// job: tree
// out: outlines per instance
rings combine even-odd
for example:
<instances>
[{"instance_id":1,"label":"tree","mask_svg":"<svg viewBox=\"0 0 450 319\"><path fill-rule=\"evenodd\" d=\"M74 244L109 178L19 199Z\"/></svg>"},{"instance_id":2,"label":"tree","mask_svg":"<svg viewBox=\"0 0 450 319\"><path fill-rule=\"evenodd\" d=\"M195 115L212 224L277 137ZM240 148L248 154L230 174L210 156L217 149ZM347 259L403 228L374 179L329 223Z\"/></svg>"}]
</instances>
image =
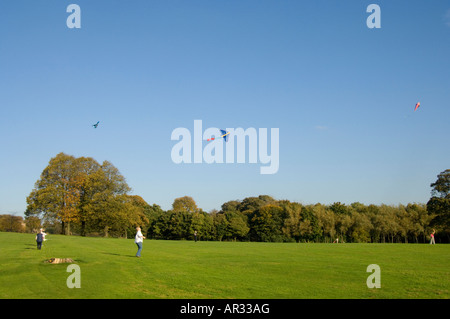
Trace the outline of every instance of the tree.
<instances>
[{"instance_id":1,"label":"tree","mask_svg":"<svg viewBox=\"0 0 450 319\"><path fill-rule=\"evenodd\" d=\"M189 213L181 211L169 211L170 217L167 227L167 235L166 239L185 239L189 237L191 220L192 215Z\"/></svg>"},{"instance_id":2,"label":"tree","mask_svg":"<svg viewBox=\"0 0 450 319\"><path fill-rule=\"evenodd\" d=\"M347 233L352 224L352 220L350 216L346 214L342 214L344 215L335 215L335 227L337 236L340 238L340 242L344 242L348 240L349 239L347 235Z\"/></svg>"},{"instance_id":3,"label":"tree","mask_svg":"<svg viewBox=\"0 0 450 319\"><path fill-rule=\"evenodd\" d=\"M423 237L423 241L425 241L425 229L429 224L431 220L431 216L428 214L427 210L426 205L422 204L409 204L405 207L412 225L409 230L409 235L413 240L414 242L418 243L420 237Z\"/></svg>"},{"instance_id":4,"label":"tree","mask_svg":"<svg viewBox=\"0 0 450 319\"><path fill-rule=\"evenodd\" d=\"M6 214L4 215L0 215L0 231L13 232L24 232L25 230L25 224L22 217L21 216L17 216L10 214Z\"/></svg>"},{"instance_id":5,"label":"tree","mask_svg":"<svg viewBox=\"0 0 450 319\"><path fill-rule=\"evenodd\" d=\"M282 206L284 208L286 217L284 220L284 224L282 230L286 237L291 238L298 242L300 241L300 225L301 217L302 205L297 203L283 203Z\"/></svg>"},{"instance_id":6,"label":"tree","mask_svg":"<svg viewBox=\"0 0 450 319\"><path fill-rule=\"evenodd\" d=\"M221 206L222 212L233 211L237 211L241 202L237 200L234 200L226 202Z\"/></svg>"},{"instance_id":7,"label":"tree","mask_svg":"<svg viewBox=\"0 0 450 319\"><path fill-rule=\"evenodd\" d=\"M173 211L181 212L194 213L199 211L197 206L196 203L192 197L188 196L183 196L185 197L176 198L173 203L172 206Z\"/></svg>"},{"instance_id":8,"label":"tree","mask_svg":"<svg viewBox=\"0 0 450 319\"><path fill-rule=\"evenodd\" d=\"M45 220L55 220L62 223L62 233L71 235L71 224L75 223L81 225L81 235L85 234L87 222L94 226L103 225L106 236L110 225L122 220L129 220L124 216L134 209L126 197L121 197L131 190L117 168L108 161L104 161L101 165L92 158L77 158L60 152L54 158L50 159L49 163L42 173L34 188L26 200L28 204L26 214L28 216L41 216Z\"/></svg>"},{"instance_id":9,"label":"tree","mask_svg":"<svg viewBox=\"0 0 450 319\"><path fill-rule=\"evenodd\" d=\"M213 218L208 214L201 210L195 213L191 214L190 219L188 238L192 238L195 231L197 231L199 238L202 238L202 240L208 240L213 238Z\"/></svg>"},{"instance_id":10,"label":"tree","mask_svg":"<svg viewBox=\"0 0 450 319\"><path fill-rule=\"evenodd\" d=\"M25 220L26 228L27 232L36 232L41 228L42 228L41 220L38 217L34 216L28 216L30 217L26 217Z\"/></svg>"},{"instance_id":11,"label":"tree","mask_svg":"<svg viewBox=\"0 0 450 319\"><path fill-rule=\"evenodd\" d=\"M320 226L318 218L315 212L315 205L309 205L303 207L301 216L300 227L300 234L303 240L309 241L313 241L320 240L323 234L323 230Z\"/></svg>"},{"instance_id":12,"label":"tree","mask_svg":"<svg viewBox=\"0 0 450 319\"><path fill-rule=\"evenodd\" d=\"M370 234L371 226L370 219L364 214L354 211L351 216L352 220L352 223L349 230L350 236L353 242L370 242Z\"/></svg>"},{"instance_id":13,"label":"tree","mask_svg":"<svg viewBox=\"0 0 450 319\"><path fill-rule=\"evenodd\" d=\"M283 212L282 208L276 205L268 204L255 211L255 212L251 220L252 224L253 236L256 240L261 241L267 242L272 241L281 241L282 239Z\"/></svg>"},{"instance_id":14,"label":"tree","mask_svg":"<svg viewBox=\"0 0 450 319\"><path fill-rule=\"evenodd\" d=\"M192 214L190 221L188 237L190 239L193 235L196 230L199 235L199 237L206 237L205 234L207 234L207 228L205 224L205 214L198 212L196 212Z\"/></svg>"},{"instance_id":15,"label":"tree","mask_svg":"<svg viewBox=\"0 0 450 319\"><path fill-rule=\"evenodd\" d=\"M430 226L435 228L441 231L447 235L447 239L450 240L450 169L447 169L439 174L436 181L429 186L433 187L431 192L432 196L427 204L427 211L433 218L430 223Z\"/></svg>"},{"instance_id":16,"label":"tree","mask_svg":"<svg viewBox=\"0 0 450 319\"><path fill-rule=\"evenodd\" d=\"M42 173L40 179L36 182L35 187L27 199L28 207L29 211L36 215L43 214L48 218L48 215L61 221L63 225L66 223L68 224L68 230L63 227L63 231L70 234L70 222L76 221L78 217L76 207L79 202L79 193L77 189L81 179L76 175L74 164L74 157L60 152L58 155L50 160L49 164Z\"/></svg>"},{"instance_id":17,"label":"tree","mask_svg":"<svg viewBox=\"0 0 450 319\"><path fill-rule=\"evenodd\" d=\"M88 221L92 218L93 211L89 209L91 203L92 203L94 195L96 194L101 186L102 182L100 177L102 174L101 169L101 165L97 161L92 158L88 157L75 158L75 160L79 176L82 181L80 185L80 204L78 208L79 219L80 227L80 232L82 236L86 236L86 225Z\"/></svg>"},{"instance_id":18,"label":"tree","mask_svg":"<svg viewBox=\"0 0 450 319\"><path fill-rule=\"evenodd\" d=\"M350 215L350 212L346 205L343 204L339 202L336 202L329 206L329 209L336 215Z\"/></svg>"},{"instance_id":19,"label":"tree","mask_svg":"<svg viewBox=\"0 0 450 319\"><path fill-rule=\"evenodd\" d=\"M243 200L239 204L237 208L238 208L238 210L242 212L247 211L255 211L260 208L266 205L270 204L274 204L276 201L271 197L267 195L261 195L257 197L248 197Z\"/></svg>"},{"instance_id":20,"label":"tree","mask_svg":"<svg viewBox=\"0 0 450 319\"><path fill-rule=\"evenodd\" d=\"M85 224L90 223L91 228L102 229L105 237L108 237L110 229L120 234L124 234L130 225L129 215L134 209L129 199L125 196L131 190L124 178L116 167L108 161L105 161L86 176L83 186L84 194L83 199L80 203L79 217L81 215L82 229L82 234L85 234ZM86 173L83 171L82 176Z\"/></svg>"},{"instance_id":21,"label":"tree","mask_svg":"<svg viewBox=\"0 0 450 319\"><path fill-rule=\"evenodd\" d=\"M371 237L371 241L374 242L385 242L385 234L387 226L385 225L386 221L383 216L380 207L373 205L369 205L367 208L367 214L370 220L372 226L370 235Z\"/></svg>"},{"instance_id":22,"label":"tree","mask_svg":"<svg viewBox=\"0 0 450 319\"><path fill-rule=\"evenodd\" d=\"M169 212L164 212L160 214L159 215L156 220L155 219L151 225L151 229L150 232L152 237L156 239L168 239L170 236L170 231L169 227L170 223L171 215Z\"/></svg>"},{"instance_id":23,"label":"tree","mask_svg":"<svg viewBox=\"0 0 450 319\"><path fill-rule=\"evenodd\" d=\"M148 220L148 223L147 238L156 238L160 235L160 231L161 230L157 229L156 225L161 215L165 213L160 206L156 204L150 205L146 203L147 204L143 206L145 216Z\"/></svg>"},{"instance_id":24,"label":"tree","mask_svg":"<svg viewBox=\"0 0 450 319\"><path fill-rule=\"evenodd\" d=\"M450 169L448 169L442 172L437 176L438 178L435 182L430 185L432 187L432 191L431 192L433 197L438 197L448 199L450 199Z\"/></svg>"},{"instance_id":25,"label":"tree","mask_svg":"<svg viewBox=\"0 0 450 319\"><path fill-rule=\"evenodd\" d=\"M314 213L317 217L319 226L322 228L324 239L327 243L328 240L332 242L336 239L336 231L335 224L336 226L335 214L329 209L320 204L316 204L313 208Z\"/></svg>"},{"instance_id":26,"label":"tree","mask_svg":"<svg viewBox=\"0 0 450 319\"><path fill-rule=\"evenodd\" d=\"M229 223L226 217L223 213L213 213L212 216L213 220L213 224L215 232L215 236L216 240L222 241L222 240L227 234L228 225Z\"/></svg>"},{"instance_id":27,"label":"tree","mask_svg":"<svg viewBox=\"0 0 450 319\"><path fill-rule=\"evenodd\" d=\"M238 238L244 238L248 233L250 229L249 228L246 221L246 217L237 211L228 211L224 214L228 222L227 227L227 237L233 238L235 240Z\"/></svg>"},{"instance_id":28,"label":"tree","mask_svg":"<svg viewBox=\"0 0 450 319\"><path fill-rule=\"evenodd\" d=\"M427 210L433 217L431 222L431 226L439 228L450 228L450 200L445 198L433 197L427 202Z\"/></svg>"},{"instance_id":29,"label":"tree","mask_svg":"<svg viewBox=\"0 0 450 319\"><path fill-rule=\"evenodd\" d=\"M388 237L389 238L390 236L391 243L394 243L394 240L396 236L400 231L400 227L399 220L397 217L396 211L395 207L386 205L382 205L384 215L383 217L385 220L385 230Z\"/></svg>"}]
</instances>

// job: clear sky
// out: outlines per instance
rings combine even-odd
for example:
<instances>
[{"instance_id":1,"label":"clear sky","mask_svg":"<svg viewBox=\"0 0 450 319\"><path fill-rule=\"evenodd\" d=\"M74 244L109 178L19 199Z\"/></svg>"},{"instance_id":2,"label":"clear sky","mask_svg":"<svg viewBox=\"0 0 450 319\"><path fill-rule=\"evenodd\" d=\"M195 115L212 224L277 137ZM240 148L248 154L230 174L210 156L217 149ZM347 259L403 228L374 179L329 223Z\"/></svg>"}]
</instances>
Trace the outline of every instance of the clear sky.
<instances>
[{"instance_id":1,"label":"clear sky","mask_svg":"<svg viewBox=\"0 0 450 319\"><path fill-rule=\"evenodd\" d=\"M189 195L205 210L218 209L226 201L265 194L306 204L342 202L348 204L357 201L367 204L426 203L430 197L430 185L439 173L450 167L450 0L412 1L350 0L346 1L296 0L177 0L157 1L43 0L37 1L1 0L0 6L0 214L10 213L23 214L28 196L49 160L60 152L112 162L125 177L133 193L168 210L175 198ZM203 120L203 128L279 128L280 164L276 175L260 175L260 164L174 164L171 159L172 131L181 126L193 131L194 120ZM81 7L81 29L68 29L66 7L73 2ZM368 29L366 7L373 2L381 7L381 29ZM420 101L422 106L414 113L414 105ZM97 130L90 126L99 121Z\"/></svg>"}]
</instances>

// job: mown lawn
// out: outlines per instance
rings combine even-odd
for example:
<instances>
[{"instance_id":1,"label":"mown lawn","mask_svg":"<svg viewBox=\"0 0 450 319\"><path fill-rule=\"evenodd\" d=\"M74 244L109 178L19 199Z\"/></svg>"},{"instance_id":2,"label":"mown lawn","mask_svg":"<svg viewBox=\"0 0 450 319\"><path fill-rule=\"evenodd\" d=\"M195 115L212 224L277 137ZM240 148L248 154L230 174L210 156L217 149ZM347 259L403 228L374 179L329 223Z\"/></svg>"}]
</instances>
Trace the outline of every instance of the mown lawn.
<instances>
[{"instance_id":1,"label":"mown lawn","mask_svg":"<svg viewBox=\"0 0 450 319\"><path fill-rule=\"evenodd\" d=\"M137 249L133 239L89 238L70 236L50 235L40 251L36 249L34 234L0 233L0 298L110 298L221 299L233 298L240 299L333 299L348 298L352 299L423 298L438 299L450 297L450 245L406 244L319 244L219 242L166 241L145 240L141 259L134 257ZM72 258L80 266L81 278L81 288L68 288L66 282L71 273L67 272L67 264L50 264L43 262L53 257ZM365 271L370 264L378 264L381 270L381 288L369 289L366 284L367 277L371 274Z\"/></svg>"}]
</instances>

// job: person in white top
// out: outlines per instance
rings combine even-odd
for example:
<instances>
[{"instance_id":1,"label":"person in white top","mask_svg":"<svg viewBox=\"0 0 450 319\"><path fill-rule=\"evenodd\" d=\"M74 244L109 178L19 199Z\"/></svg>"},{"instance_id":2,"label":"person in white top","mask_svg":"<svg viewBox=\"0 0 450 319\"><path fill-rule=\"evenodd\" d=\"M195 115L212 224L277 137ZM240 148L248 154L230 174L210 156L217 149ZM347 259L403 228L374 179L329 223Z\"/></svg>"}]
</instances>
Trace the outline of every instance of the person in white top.
<instances>
[{"instance_id":1,"label":"person in white top","mask_svg":"<svg viewBox=\"0 0 450 319\"><path fill-rule=\"evenodd\" d=\"M136 254L136 257L141 257L141 255L143 239L145 239L146 238L142 235L141 228L138 226L136 229L137 232L135 238L135 243L137 244L138 248L138 250Z\"/></svg>"}]
</instances>

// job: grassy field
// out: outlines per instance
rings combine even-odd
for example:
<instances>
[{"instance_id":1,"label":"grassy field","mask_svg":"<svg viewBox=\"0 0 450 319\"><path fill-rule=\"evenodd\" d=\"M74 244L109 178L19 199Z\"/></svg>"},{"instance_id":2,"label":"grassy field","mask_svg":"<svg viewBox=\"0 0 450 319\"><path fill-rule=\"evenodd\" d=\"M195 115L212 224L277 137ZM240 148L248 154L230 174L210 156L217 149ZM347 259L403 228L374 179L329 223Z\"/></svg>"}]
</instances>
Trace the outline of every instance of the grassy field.
<instances>
[{"instance_id":1,"label":"grassy field","mask_svg":"<svg viewBox=\"0 0 450 319\"><path fill-rule=\"evenodd\" d=\"M0 233L0 298L110 298L225 299L229 298L246 299L338 299L342 298L359 299L421 298L438 299L450 297L450 245L406 244L302 244L219 242L165 241L145 240L141 259L134 257L137 249L133 239L91 238L50 235L40 251L36 249L34 234ZM68 289L66 282L71 273L67 272L67 264L50 264L43 262L53 257L72 258L81 268L81 288ZM371 274L366 271L368 264L378 264L381 269L381 289L369 289L366 284L367 277Z\"/></svg>"}]
</instances>

